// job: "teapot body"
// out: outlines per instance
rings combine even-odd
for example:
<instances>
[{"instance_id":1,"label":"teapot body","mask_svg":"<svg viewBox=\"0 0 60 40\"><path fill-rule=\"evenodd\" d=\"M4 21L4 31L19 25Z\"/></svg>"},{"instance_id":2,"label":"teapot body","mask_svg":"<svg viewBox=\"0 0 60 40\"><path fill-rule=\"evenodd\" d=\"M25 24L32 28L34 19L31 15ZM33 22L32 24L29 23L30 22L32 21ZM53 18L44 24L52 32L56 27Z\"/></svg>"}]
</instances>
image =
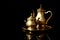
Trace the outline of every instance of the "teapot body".
<instances>
[{"instance_id":1,"label":"teapot body","mask_svg":"<svg viewBox=\"0 0 60 40\"><path fill-rule=\"evenodd\" d=\"M42 23L40 24L45 24L45 20L46 20L44 16L44 12L38 12L36 18L37 21L39 17L39 21Z\"/></svg>"}]
</instances>

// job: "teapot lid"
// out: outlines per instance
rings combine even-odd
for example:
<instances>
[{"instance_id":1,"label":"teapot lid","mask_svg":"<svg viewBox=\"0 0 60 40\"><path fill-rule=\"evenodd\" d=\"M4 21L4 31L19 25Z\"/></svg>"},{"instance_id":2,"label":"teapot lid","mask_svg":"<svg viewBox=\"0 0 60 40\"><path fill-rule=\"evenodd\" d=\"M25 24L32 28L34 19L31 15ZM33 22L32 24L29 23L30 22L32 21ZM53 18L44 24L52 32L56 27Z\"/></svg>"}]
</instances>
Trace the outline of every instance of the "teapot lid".
<instances>
[{"instance_id":1,"label":"teapot lid","mask_svg":"<svg viewBox=\"0 0 60 40\"><path fill-rule=\"evenodd\" d=\"M35 14L33 10L33 13L31 13L30 17L27 18L27 20L35 20L34 16L35 18Z\"/></svg>"},{"instance_id":2,"label":"teapot lid","mask_svg":"<svg viewBox=\"0 0 60 40\"><path fill-rule=\"evenodd\" d=\"M47 11L43 9L41 4L39 9L37 9L37 12L42 12Z\"/></svg>"}]
</instances>

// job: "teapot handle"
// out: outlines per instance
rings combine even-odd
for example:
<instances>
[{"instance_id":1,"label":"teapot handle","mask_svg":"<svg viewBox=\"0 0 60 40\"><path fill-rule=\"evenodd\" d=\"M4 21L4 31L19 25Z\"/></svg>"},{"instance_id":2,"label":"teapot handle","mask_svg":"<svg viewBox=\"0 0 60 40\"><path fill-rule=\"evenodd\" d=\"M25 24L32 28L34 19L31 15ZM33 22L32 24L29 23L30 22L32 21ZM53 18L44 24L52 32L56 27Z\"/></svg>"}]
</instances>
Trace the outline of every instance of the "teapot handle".
<instances>
[{"instance_id":1,"label":"teapot handle","mask_svg":"<svg viewBox=\"0 0 60 40\"><path fill-rule=\"evenodd\" d=\"M46 21L46 25L47 23L52 16L52 12L51 11L47 11L47 12L44 13L47 14L49 12L50 12L51 15L50 16Z\"/></svg>"}]
</instances>

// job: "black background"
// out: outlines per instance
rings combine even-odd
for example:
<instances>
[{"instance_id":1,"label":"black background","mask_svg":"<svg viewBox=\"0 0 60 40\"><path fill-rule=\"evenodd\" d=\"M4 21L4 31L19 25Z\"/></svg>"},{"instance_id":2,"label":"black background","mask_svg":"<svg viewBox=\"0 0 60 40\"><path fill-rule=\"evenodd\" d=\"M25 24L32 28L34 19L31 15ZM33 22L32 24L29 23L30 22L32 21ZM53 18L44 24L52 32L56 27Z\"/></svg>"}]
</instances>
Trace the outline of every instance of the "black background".
<instances>
[{"instance_id":1,"label":"black background","mask_svg":"<svg viewBox=\"0 0 60 40\"><path fill-rule=\"evenodd\" d=\"M48 10L51 10L53 14L52 18L49 20L48 25L51 25L53 28L51 31L50 34L49 34L52 40L59 40L57 39L57 25L56 25L56 21L57 21L57 9L59 5L58 2L56 1L55 0L53 1L53 0L51 0L50 1L49 0L47 1L47 0L8 0L8 13L9 15L8 16L9 16L9 21L11 25L10 27L12 28L10 29L12 32L9 32L12 33L10 34L11 35L10 40L12 38L12 39L16 39L16 40L23 40L24 37L24 35L23 35L24 33L23 33L21 28L24 27L24 25L25 23L24 23L24 20L26 20L28 16L29 18L30 14L32 12L33 9L36 12L36 11L40 7L40 4L42 4L42 6L43 8L48 11ZM13 33L14 31L12 31L12 29L14 30L15 29L15 33ZM14 25L12 26L12 25ZM12 35L11 34L12 34Z\"/></svg>"}]
</instances>

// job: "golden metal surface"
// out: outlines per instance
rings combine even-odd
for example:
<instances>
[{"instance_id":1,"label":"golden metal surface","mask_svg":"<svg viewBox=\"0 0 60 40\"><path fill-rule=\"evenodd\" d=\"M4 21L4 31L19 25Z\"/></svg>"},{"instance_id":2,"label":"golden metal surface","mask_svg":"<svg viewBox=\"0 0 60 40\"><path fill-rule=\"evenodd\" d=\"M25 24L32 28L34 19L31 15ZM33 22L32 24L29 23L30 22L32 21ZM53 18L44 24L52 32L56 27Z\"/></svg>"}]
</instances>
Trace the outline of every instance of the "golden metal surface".
<instances>
[{"instance_id":1,"label":"golden metal surface","mask_svg":"<svg viewBox=\"0 0 60 40\"><path fill-rule=\"evenodd\" d=\"M42 23L40 24L47 24L47 23L52 16L52 12L51 11L44 12L46 11L42 9L42 7L41 5L39 9L37 9L37 14L36 19L37 21L39 17L39 21ZM44 14L47 14L49 12L51 13L50 17L46 20L44 16Z\"/></svg>"},{"instance_id":2,"label":"golden metal surface","mask_svg":"<svg viewBox=\"0 0 60 40\"><path fill-rule=\"evenodd\" d=\"M52 16L52 12L50 11L45 12L44 8L43 10L42 8L42 4L38 10L37 8L37 14L35 18L35 12L33 10L33 13L31 13L30 17L27 18L27 21L25 21L26 23L26 29L31 31L34 30L47 30L52 28L52 27L47 25L48 22ZM49 18L48 16L48 19L45 18L45 14L46 14L49 13L51 14Z\"/></svg>"},{"instance_id":3,"label":"golden metal surface","mask_svg":"<svg viewBox=\"0 0 60 40\"><path fill-rule=\"evenodd\" d=\"M31 12L31 16L28 18L27 19L26 26L29 26L36 25L35 20L34 16L33 18L34 14L33 16Z\"/></svg>"},{"instance_id":4,"label":"golden metal surface","mask_svg":"<svg viewBox=\"0 0 60 40\"><path fill-rule=\"evenodd\" d=\"M31 13L31 15L27 18L27 21L24 20L24 22L26 22L26 26L23 29L24 32L26 32L27 40L32 40L32 39L35 40L35 38L33 39L34 35L36 36L36 38L37 40L45 40L44 37L47 37L48 38L48 40L51 40L49 36L44 34L44 33L46 30L52 29L52 27L48 25L48 22L52 16L52 12L50 11L45 12L45 10L42 9L42 4L39 9L37 9L37 14L35 18L35 12L33 11L33 13ZM51 14L50 17L48 17L48 19L45 19L45 14L50 13ZM35 35L35 31L38 35ZM39 32L39 33L38 33ZM34 34L34 35L33 35Z\"/></svg>"}]
</instances>

